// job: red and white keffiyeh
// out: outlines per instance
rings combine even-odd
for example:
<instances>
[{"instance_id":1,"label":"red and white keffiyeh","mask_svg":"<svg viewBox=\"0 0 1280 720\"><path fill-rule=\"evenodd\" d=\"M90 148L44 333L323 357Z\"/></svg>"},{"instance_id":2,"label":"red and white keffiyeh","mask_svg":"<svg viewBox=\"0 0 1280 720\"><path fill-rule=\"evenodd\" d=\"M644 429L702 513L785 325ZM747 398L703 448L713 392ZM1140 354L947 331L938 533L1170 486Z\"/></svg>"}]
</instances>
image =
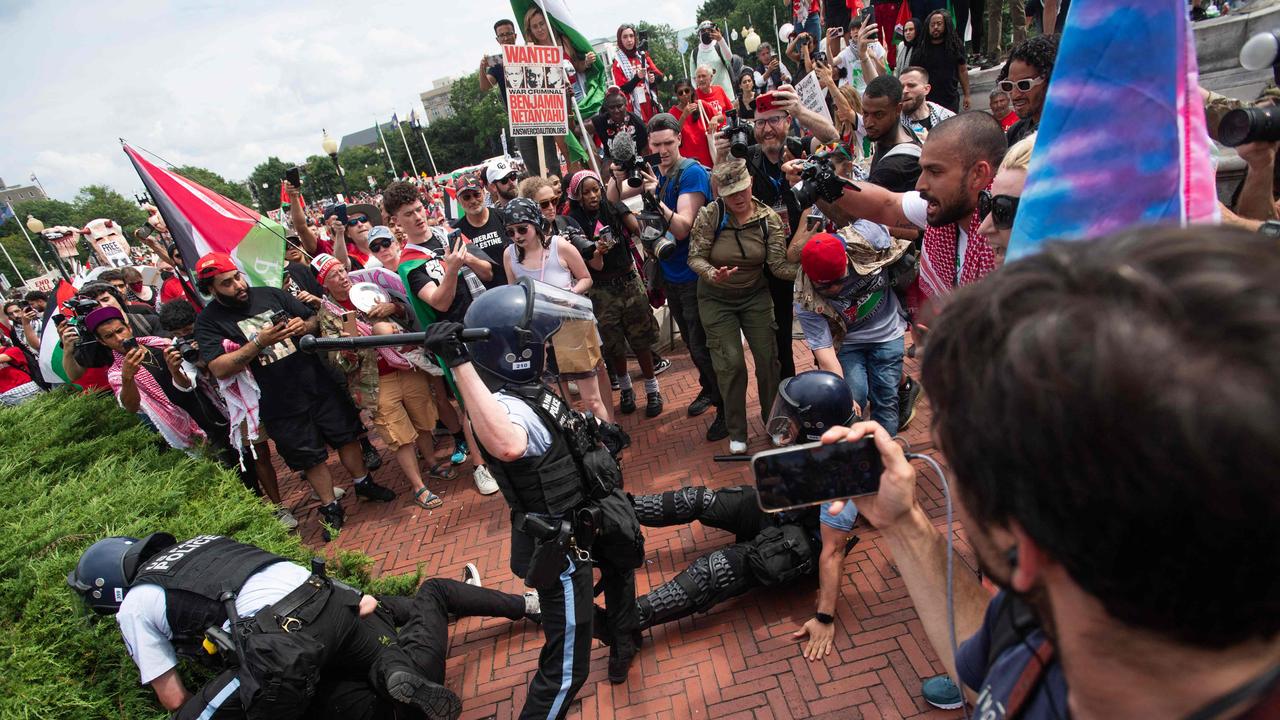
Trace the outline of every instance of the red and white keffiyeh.
<instances>
[{"instance_id":1,"label":"red and white keffiyeh","mask_svg":"<svg viewBox=\"0 0 1280 720\"><path fill-rule=\"evenodd\" d=\"M967 222L966 231L968 240L962 264L957 279L958 226L954 223L939 227L929 226L925 231L916 287L917 292L912 294L910 308L913 314L928 300L945 295L956 287L970 284L979 280L996 268L995 254L985 237L978 233L982 220L976 207Z\"/></svg>"},{"instance_id":2,"label":"red and white keffiyeh","mask_svg":"<svg viewBox=\"0 0 1280 720\"><path fill-rule=\"evenodd\" d=\"M143 364L134 376L134 382L138 389L141 409L155 425L161 434L172 447L184 450L194 445L197 438L204 439L206 436L194 419L184 410L174 405L165 394L150 371ZM118 351L113 351L113 362L107 372L107 379L118 401L123 383L122 372L125 356ZM171 341L151 336L135 337L140 345L161 350L169 347Z\"/></svg>"}]
</instances>

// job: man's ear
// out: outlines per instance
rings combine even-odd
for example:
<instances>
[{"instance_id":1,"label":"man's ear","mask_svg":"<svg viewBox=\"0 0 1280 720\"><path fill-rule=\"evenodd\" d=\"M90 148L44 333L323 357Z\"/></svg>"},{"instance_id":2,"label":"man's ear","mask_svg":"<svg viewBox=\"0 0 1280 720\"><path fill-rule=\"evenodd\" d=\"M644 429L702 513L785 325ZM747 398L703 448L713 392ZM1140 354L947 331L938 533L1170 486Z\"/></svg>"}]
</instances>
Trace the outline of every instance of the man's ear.
<instances>
[{"instance_id":1,"label":"man's ear","mask_svg":"<svg viewBox=\"0 0 1280 720\"><path fill-rule=\"evenodd\" d=\"M1013 590L1020 593L1027 593L1043 581L1046 571L1057 563L1046 554L1042 547L1017 523L1012 523L1009 529L1016 543L1006 551L1006 557L1012 561L1009 570L1010 584Z\"/></svg>"}]
</instances>

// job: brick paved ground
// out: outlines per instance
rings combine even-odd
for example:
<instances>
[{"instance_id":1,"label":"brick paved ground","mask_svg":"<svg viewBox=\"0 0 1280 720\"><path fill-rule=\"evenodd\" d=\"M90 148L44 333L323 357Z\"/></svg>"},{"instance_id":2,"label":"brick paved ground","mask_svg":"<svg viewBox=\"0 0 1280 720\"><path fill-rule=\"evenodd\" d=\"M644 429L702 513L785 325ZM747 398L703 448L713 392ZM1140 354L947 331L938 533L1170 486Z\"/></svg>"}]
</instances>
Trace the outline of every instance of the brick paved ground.
<instances>
[{"instance_id":1,"label":"brick paved ground","mask_svg":"<svg viewBox=\"0 0 1280 720\"><path fill-rule=\"evenodd\" d=\"M626 685L612 686L606 679L607 648L597 645L592 656L591 674L568 718L732 718L736 719L958 717L959 713L933 710L920 696L920 680L943 671L877 532L861 523L856 531L861 539L846 560L838 608L835 651L821 663L805 662L791 633L813 614L816 580L799 583L794 588L752 592L718 606L710 613L652 629ZM376 561L375 573L405 573L422 564L427 575L458 577L465 562L475 562L487 586L519 594L524 584L509 571L509 512L500 495L482 497L476 492L468 471L450 483L428 483L446 502L432 513L410 504L408 486L389 452L383 452L384 466L374 476L401 494L387 505L344 499L348 524L329 548L360 549ZM687 355L672 353L673 367L660 377L667 409L658 419L644 419L642 385L639 412L619 418L634 440L623 461L628 491L657 492L692 483L720 487L750 482L747 464L715 464L712 455L727 452L727 441L707 443L702 436L714 413L688 419L685 410L696 394L696 376ZM519 711L543 640L534 624L471 618L454 624L446 684L464 699L463 719L511 718ZM647 564L636 572L640 593L671 578L700 554L732 542L729 534L696 525L646 530ZM312 547L323 547L309 490L294 473L280 472L285 499L299 517L304 541ZM920 474L920 497L940 528L944 526L943 496L935 478ZM929 451L927 398L905 436L916 450ZM749 390L752 452L768 447L753 389ZM350 485L335 456L331 465L342 486ZM962 557L973 564L961 531L956 542ZM797 341L796 358L809 358L809 352ZM918 378L915 360L907 360L910 373Z\"/></svg>"}]
</instances>

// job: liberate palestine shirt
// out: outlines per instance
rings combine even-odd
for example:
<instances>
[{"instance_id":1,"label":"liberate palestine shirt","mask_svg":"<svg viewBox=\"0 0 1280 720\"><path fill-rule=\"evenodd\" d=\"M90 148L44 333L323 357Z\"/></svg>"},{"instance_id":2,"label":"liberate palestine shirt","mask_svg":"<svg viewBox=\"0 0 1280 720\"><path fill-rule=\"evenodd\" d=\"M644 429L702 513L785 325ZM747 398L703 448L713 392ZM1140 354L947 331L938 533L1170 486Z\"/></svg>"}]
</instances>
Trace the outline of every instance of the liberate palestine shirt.
<instances>
[{"instance_id":1,"label":"liberate palestine shirt","mask_svg":"<svg viewBox=\"0 0 1280 720\"><path fill-rule=\"evenodd\" d=\"M508 284L503 261L503 254L510 240L506 234L506 216L502 211L495 208L488 208L488 220L482 225L476 228L466 216L458 220L457 227L470 242L473 248L482 252L489 259L493 274L492 279L484 285L490 289Z\"/></svg>"}]
</instances>

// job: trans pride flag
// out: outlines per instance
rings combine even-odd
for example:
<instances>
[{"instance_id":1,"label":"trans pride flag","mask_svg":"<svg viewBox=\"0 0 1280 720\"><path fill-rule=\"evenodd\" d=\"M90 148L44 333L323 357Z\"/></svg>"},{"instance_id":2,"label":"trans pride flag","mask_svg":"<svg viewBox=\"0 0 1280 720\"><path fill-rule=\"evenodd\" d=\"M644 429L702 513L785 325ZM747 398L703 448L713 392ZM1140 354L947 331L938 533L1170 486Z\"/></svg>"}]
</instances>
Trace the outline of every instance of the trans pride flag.
<instances>
[{"instance_id":1,"label":"trans pride flag","mask_svg":"<svg viewBox=\"0 0 1280 720\"><path fill-rule=\"evenodd\" d=\"M1199 96L1195 49L1185 0L1077 0L1071 5L1049 88L1027 180L1008 248L1009 261L1034 252L1044 240L1089 238L1134 225L1165 223L1183 225L1217 220L1216 188L1202 102Z\"/></svg>"}]
</instances>

